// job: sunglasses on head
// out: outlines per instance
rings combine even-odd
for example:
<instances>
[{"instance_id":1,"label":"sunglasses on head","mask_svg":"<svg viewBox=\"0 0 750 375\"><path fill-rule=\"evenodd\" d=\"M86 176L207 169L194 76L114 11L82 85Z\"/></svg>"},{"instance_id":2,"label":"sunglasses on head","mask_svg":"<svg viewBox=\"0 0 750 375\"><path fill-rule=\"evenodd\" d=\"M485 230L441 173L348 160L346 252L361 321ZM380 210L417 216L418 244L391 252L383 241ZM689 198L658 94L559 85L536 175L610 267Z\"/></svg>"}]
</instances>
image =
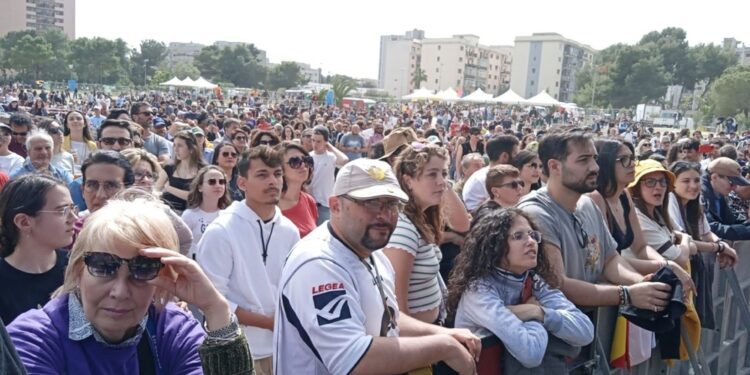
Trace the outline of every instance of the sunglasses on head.
<instances>
[{"instance_id":1,"label":"sunglasses on head","mask_svg":"<svg viewBox=\"0 0 750 375\"><path fill-rule=\"evenodd\" d=\"M218 184L223 186L226 185L226 179L218 179L212 178L206 180L209 186L215 186L217 183L218 181Z\"/></svg>"},{"instance_id":2,"label":"sunglasses on head","mask_svg":"<svg viewBox=\"0 0 750 375\"><path fill-rule=\"evenodd\" d=\"M164 265L159 259L142 256L137 256L129 259L125 259L110 253L100 252L86 252L84 255L84 262L90 275L99 278L114 278L122 264L126 262L131 277L136 280L145 281L155 279Z\"/></svg>"},{"instance_id":3,"label":"sunglasses on head","mask_svg":"<svg viewBox=\"0 0 750 375\"><path fill-rule=\"evenodd\" d=\"M291 168L296 169L301 168L304 163L307 167L313 167L314 163L314 159L310 156L298 157L300 156L294 156L296 157L291 157L287 162L287 163Z\"/></svg>"},{"instance_id":4,"label":"sunglasses on head","mask_svg":"<svg viewBox=\"0 0 750 375\"><path fill-rule=\"evenodd\" d=\"M127 146L131 144L132 140L128 138L122 137L117 138L111 137L102 137L104 138L100 138L100 142L105 145L111 146L117 143L121 146Z\"/></svg>"}]
</instances>

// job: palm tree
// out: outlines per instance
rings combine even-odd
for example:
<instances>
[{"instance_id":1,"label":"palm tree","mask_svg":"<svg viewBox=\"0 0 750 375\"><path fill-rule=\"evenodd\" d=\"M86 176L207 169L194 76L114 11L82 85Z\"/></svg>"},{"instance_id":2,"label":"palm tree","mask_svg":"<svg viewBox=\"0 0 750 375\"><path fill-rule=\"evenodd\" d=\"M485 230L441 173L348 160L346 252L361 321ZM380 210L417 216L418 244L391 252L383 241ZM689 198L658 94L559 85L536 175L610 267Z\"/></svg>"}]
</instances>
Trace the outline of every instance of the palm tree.
<instances>
[{"instance_id":1,"label":"palm tree","mask_svg":"<svg viewBox=\"0 0 750 375\"><path fill-rule=\"evenodd\" d=\"M344 97L356 88L356 81L347 78L337 77L332 80L332 87L336 104L340 105Z\"/></svg>"},{"instance_id":2,"label":"palm tree","mask_svg":"<svg viewBox=\"0 0 750 375\"><path fill-rule=\"evenodd\" d=\"M426 82L428 79L426 72L418 66L416 69L414 76L411 83L413 84L415 88L419 88L421 83L422 82Z\"/></svg>"}]
</instances>

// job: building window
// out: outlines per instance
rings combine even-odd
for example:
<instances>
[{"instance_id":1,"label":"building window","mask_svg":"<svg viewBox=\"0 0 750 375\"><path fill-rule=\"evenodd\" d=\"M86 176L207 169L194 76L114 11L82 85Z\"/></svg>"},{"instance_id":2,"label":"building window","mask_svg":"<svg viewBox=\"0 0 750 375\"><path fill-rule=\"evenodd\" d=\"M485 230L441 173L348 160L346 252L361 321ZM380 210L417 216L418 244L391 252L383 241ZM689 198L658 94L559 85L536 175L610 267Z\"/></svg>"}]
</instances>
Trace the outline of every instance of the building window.
<instances>
[{"instance_id":1,"label":"building window","mask_svg":"<svg viewBox=\"0 0 750 375\"><path fill-rule=\"evenodd\" d=\"M461 85L461 81L459 80L457 80L457 87L460 87Z\"/></svg>"},{"instance_id":2,"label":"building window","mask_svg":"<svg viewBox=\"0 0 750 375\"><path fill-rule=\"evenodd\" d=\"M439 68L436 68L436 73L439 73Z\"/></svg>"},{"instance_id":3,"label":"building window","mask_svg":"<svg viewBox=\"0 0 750 375\"><path fill-rule=\"evenodd\" d=\"M555 83L555 87L559 87L559 83L557 80Z\"/></svg>"},{"instance_id":4,"label":"building window","mask_svg":"<svg viewBox=\"0 0 750 375\"><path fill-rule=\"evenodd\" d=\"M458 61L461 62L463 62L463 57L459 57Z\"/></svg>"},{"instance_id":5,"label":"building window","mask_svg":"<svg viewBox=\"0 0 750 375\"><path fill-rule=\"evenodd\" d=\"M440 60L440 56L438 56L437 59L438 63Z\"/></svg>"},{"instance_id":6,"label":"building window","mask_svg":"<svg viewBox=\"0 0 750 375\"><path fill-rule=\"evenodd\" d=\"M435 79L435 84L438 84L438 79Z\"/></svg>"},{"instance_id":7,"label":"building window","mask_svg":"<svg viewBox=\"0 0 750 375\"><path fill-rule=\"evenodd\" d=\"M530 80L530 85L533 86L535 82L532 80L531 82Z\"/></svg>"},{"instance_id":8,"label":"building window","mask_svg":"<svg viewBox=\"0 0 750 375\"><path fill-rule=\"evenodd\" d=\"M535 73L536 73L536 72L535 68L532 68L532 74Z\"/></svg>"},{"instance_id":9,"label":"building window","mask_svg":"<svg viewBox=\"0 0 750 375\"><path fill-rule=\"evenodd\" d=\"M437 48L437 50L441 50L441 45L438 45Z\"/></svg>"},{"instance_id":10,"label":"building window","mask_svg":"<svg viewBox=\"0 0 750 375\"><path fill-rule=\"evenodd\" d=\"M464 46L460 46L460 51L463 51L464 50Z\"/></svg>"},{"instance_id":11,"label":"building window","mask_svg":"<svg viewBox=\"0 0 750 375\"><path fill-rule=\"evenodd\" d=\"M560 69L557 69L557 73L559 76L560 72Z\"/></svg>"},{"instance_id":12,"label":"building window","mask_svg":"<svg viewBox=\"0 0 750 375\"><path fill-rule=\"evenodd\" d=\"M414 68L416 66L413 64L411 64L411 68Z\"/></svg>"},{"instance_id":13,"label":"building window","mask_svg":"<svg viewBox=\"0 0 750 375\"><path fill-rule=\"evenodd\" d=\"M459 75L460 74L462 73L462 69L459 68L458 71Z\"/></svg>"}]
</instances>

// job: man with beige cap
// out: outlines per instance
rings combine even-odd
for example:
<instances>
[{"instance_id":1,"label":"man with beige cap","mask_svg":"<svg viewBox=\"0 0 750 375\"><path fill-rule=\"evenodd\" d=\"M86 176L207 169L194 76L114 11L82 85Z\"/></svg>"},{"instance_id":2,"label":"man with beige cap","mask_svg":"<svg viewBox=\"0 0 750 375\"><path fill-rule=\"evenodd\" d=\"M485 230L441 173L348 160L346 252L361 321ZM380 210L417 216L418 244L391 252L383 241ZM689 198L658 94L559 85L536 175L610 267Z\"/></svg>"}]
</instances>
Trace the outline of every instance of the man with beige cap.
<instances>
[{"instance_id":1,"label":"man with beige cap","mask_svg":"<svg viewBox=\"0 0 750 375\"><path fill-rule=\"evenodd\" d=\"M313 373L317 374L378 373L386 374L403 373L442 361L461 374L473 374L481 346L479 339L467 330L451 329L420 322L399 312L395 293L393 268L380 249L387 244L396 224L399 212L409 197L402 190L390 166L384 162L365 158L347 163L339 172L329 204L331 211L331 220L317 228L297 244L290 253L281 274L279 301L275 319L274 338L275 374Z\"/></svg>"},{"instance_id":2,"label":"man with beige cap","mask_svg":"<svg viewBox=\"0 0 750 375\"><path fill-rule=\"evenodd\" d=\"M712 232L722 239L731 241L744 240L750 240L750 223L739 220L728 204L726 196L738 186L749 186L750 182L742 176L739 164L735 161L726 157L720 157L712 160L702 178L702 201L704 211Z\"/></svg>"}]
</instances>

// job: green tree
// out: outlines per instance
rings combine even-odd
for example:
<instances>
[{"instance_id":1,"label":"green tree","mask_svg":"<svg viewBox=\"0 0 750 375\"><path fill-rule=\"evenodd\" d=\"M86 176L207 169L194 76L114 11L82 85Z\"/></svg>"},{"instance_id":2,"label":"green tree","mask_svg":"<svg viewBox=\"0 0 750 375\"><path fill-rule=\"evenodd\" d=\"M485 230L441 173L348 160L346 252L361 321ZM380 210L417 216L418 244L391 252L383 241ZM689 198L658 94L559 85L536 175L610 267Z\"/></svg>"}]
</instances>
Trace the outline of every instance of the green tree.
<instances>
[{"instance_id":1,"label":"green tree","mask_svg":"<svg viewBox=\"0 0 750 375\"><path fill-rule=\"evenodd\" d=\"M78 38L71 43L70 63L74 66L74 71L78 74L79 80L83 82L107 84L116 84L128 81L126 67L122 67L123 55L122 57L121 43L98 37L93 38Z\"/></svg>"},{"instance_id":2,"label":"green tree","mask_svg":"<svg viewBox=\"0 0 750 375\"><path fill-rule=\"evenodd\" d=\"M262 86L267 75L266 68L259 63L258 58L259 51L253 44L245 44L232 47L227 47L220 49L215 46L204 47L194 60L195 65L200 71L202 76L210 80L226 82L230 82L239 87L255 87Z\"/></svg>"},{"instance_id":3,"label":"green tree","mask_svg":"<svg viewBox=\"0 0 750 375\"><path fill-rule=\"evenodd\" d=\"M332 88L336 104L340 105L344 97L356 88L356 82L352 79L348 77L334 77L332 80Z\"/></svg>"},{"instance_id":4,"label":"green tree","mask_svg":"<svg viewBox=\"0 0 750 375\"><path fill-rule=\"evenodd\" d=\"M203 77L209 80L222 80L222 72L219 65L219 58L222 51L214 45L202 48L198 55L194 57L193 63Z\"/></svg>"},{"instance_id":5,"label":"green tree","mask_svg":"<svg viewBox=\"0 0 750 375\"><path fill-rule=\"evenodd\" d=\"M420 86L421 82L425 82L429 79L425 71L419 66L418 66L413 77L411 82L415 88L420 88Z\"/></svg>"},{"instance_id":6,"label":"green tree","mask_svg":"<svg viewBox=\"0 0 750 375\"><path fill-rule=\"evenodd\" d=\"M71 78L70 73L68 58L70 50L70 43L65 33L61 29L51 28L41 32L40 36L43 37L50 47L53 56L42 66L43 75L42 79L56 81L63 81Z\"/></svg>"},{"instance_id":7,"label":"green tree","mask_svg":"<svg viewBox=\"0 0 750 375\"><path fill-rule=\"evenodd\" d=\"M285 88L287 89L292 88L304 83L305 80L300 71L300 66L293 62L283 62L276 66L268 72L267 87L270 89L275 90L281 88Z\"/></svg>"},{"instance_id":8,"label":"green tree","mask_svg":"<svg viewBox=\"0 0 750 375\"><path fill-rule=\"evenodd\" d=\"M131 52L130 67L130 80L136 84L145 85L147 77L153 76L156 70L163 62L167 55L167 48L165 44L161 42L151 39L141 41L138 51L134 50Z\"/></svg>"},{"instance_id":9,"label":"green tree","mask_svg":"<svg viewBox=\"0 0 750 375\"><path fill-rule=\"evenodd\" d=\"M32 78L36 80L41 78L42 68L51 61L54 55L51 47L44 38L40 36L24 35L10 50L8 56L9 63L12 68L21 72L23 77L28 78Z\"/></svg>"},{"instance_id":10,"label":"green tree","mask_svg":"<svg viewBox=\"0 0 750 375\"><path fill-rule=\"evenodd\" d=\"M747 117L750 112L750 67L746 66L738 66L727 69L716 81L712 87L710 97L715 109L715 114L726 116L734 116L740 113Z\"/></svg>"}]
</instances>

